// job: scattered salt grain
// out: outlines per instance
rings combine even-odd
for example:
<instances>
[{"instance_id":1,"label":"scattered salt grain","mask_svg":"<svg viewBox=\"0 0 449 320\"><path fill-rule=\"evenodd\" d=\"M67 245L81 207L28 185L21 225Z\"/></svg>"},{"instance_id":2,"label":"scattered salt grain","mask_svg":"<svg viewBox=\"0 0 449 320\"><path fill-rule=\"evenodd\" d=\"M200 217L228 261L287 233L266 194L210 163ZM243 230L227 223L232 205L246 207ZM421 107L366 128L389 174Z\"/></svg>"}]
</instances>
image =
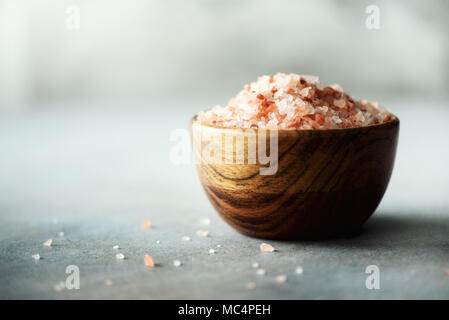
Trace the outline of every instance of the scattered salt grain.
<instances>
[{"instance_id":1,"label":"scattered salt grain","mask_svg":"<svg viewBox=\"0 0 449 320\"><path fill-rule=\"evenodd\" d=\"M174 259L173 264L175 267L180 267L182 264L180 260L175 260Z\"/></svg>"},{"instance_id":2,"label":"scattered salt grain","mask_svg":"<svg viewBox=\"0 0 449 320\"><path fill-rule=\"evenodd\" d=\"M113 284L113 282L111 280L107 279L108 280L104 280L106 281L104 282L106 286L112 286Z\"/></svg>"},{"instance_id":3,"label":"scattered salt grain","mask_svg":"<svg viewBox=\"0 0 449 320\"><path fill-rule=\"evenodd\" d=\"M114 244L113 249L116 250L120 249L119 245L115 245Z\"/></svg>"},{"instance_id":4,"label":"scattered salt grain","mask_svg":"<svg viewBox=\"0 0 449 320\"><path fill-rule=\"evenodd\" d=\"M126 258L125 257L124 254L120 253L116 254L116 259L122 260Z\"/></svg>"},{"instance_id":5,"label":"scattered salt grain","mask_svg":"<svg viewBox=\"0 0 449 320\"><path fill-rule=\"evenodd\" d=\"M147 253L144 257L144 262L145 266L153 268L154 266L155 268L155 264L153 258L149 255Z\"/></svg>"},{"instance_id":6,"label":"scattered salt grain","mask_svg":"<svg viewBox=\"0 0 449 320\"><path fill-rule=\"evenodd\" d=\"M252 282L248 282L246 285L246 288L250 290L252 290L256 288L256 283Z\"/></svg>"},{"instance_id":7,"label":"scattered salt grain","mask_svg":"<svg viewBox=\"0 0 449 320\"><path fill-rule=\"evenodd\" d=\"M65 233L64 235L64 232L60 231L62 232L58 232L60 233L58 234L60 237L64 237Z\"/></svg>"},{"instance_id":8,"label":"scattered salt grain","mask_svg":"<svg viewBox=\"0 0 449 320\"><path fill-rule=\"evenodd\" d=\"M60 285L62 284L55 284L53 287L54 290L58 292L61 292L64 288L65 287Z\"/></svg>"},{"instance_id":9,"label":"scattered salt grain","mask_svg":"<svg viewBox=\"0 0 449 320\"><path fill-rule=\"evenodd\" d=\"M183 236L182 239L184 241L189 241L192 239L188 236Z\"/></svg>"},{"instance_id":10,"label":"scattered salt grain","mask_svg":"<svg viewBox=\"0 0 449 320\"><path fill-rule=\"evenodd\" d=\"M274 247L269 244L266 243L262 243L260 246L260 250L263 252L273 252L275 251Z\"/></svg>"},{"instance_id":11,"label":"scattered salt grain","mask_svg":"<svg viewBox=\"0 0 449 320\"><path fill-rule=\"evenodd\" d=\"M253 268L258 268L259 267L259 263L255 262L253 262L252 265Z\"/></svg>"},{"instance_id":12,"label":"scattered salt grain","mask_svg":"<svg viewBox=\"0 0 449 320\"><path fill-rule=\"evenodd\" d=\"M211 222L209 218L203 218L199 221L203 224L206 225L210 225Z\"/></svg>"},{"instance_id":13,"label":"scattered salt grain","mask_svg":"<svg viewBox=\"0 0 449 320\"><path fill-rule=\"evenodd\" d=\"M156 243L159 244L161 243L160 240L157 240Z\"/></svg>"},{"instance_id":14,"label":"scattered salt grain","mask_svg":"<svg viewBox=\"0 0 449 320\"><path fill-rule=\"evenodd\" d=\"M219 244L215 247L220 248L221 248L221 245Z\"/></svg>"},{"instance_id":15,"label":"scattered salt grain","mask_svg":"<svg viewBox=\"0 0 449 320\"><path fill-rule=\"evenodd\" d=\"M261 269L257 269L256 272L256 274L262 276L266 274L266 273L265 269L259 268Z\"/></svg>"},{"instance_id":16,"label":"scattered salt grain","mask_svg":"<svg viewBox=\"0 0 449 320\"><path fill-rule=\"evenodd\" d=\"M43 243L44 246L51 247L52 243L53 240L51 238L49 239Z\"/></svg>"},{"instance_id":17,"label":"scattered salt grain","mask_svg":"<svg viewBox=\"0 0 449 320\"><path fill-rule=\"evenodd\" d=\"M209 248L209 254L211 255L215 254L215 250L211 248L210 250Z\"/></svg>"},{"instance_id":18,"label":"scattered salt grain","mask_svg":"<svg viewBox=\"0 0 449 320\"><path fill-rule=\"evenodd\" d=\"M302 274L303 273L303 269L302 266L297 266L295 270L295 273L298 274Z\"/></svg>"},{"instance_id":19,"label":"scattered salt grain","mask_svg":"<svg viewBox=\"0 0 449 320\"><path fill-rule=\"evenodd\" d=\"M151 223L149 219L145 219L142 223L141 225L143 227L141 228L148 229L151 227Z\"/></svg>"},{"instance_id":20,"label":"scattered salt grain","mask_svg":"<svg viewBox=\"0 0 449 320\"><path fill-rule=\"evenodd\" d=\"M276 282L281 283L285 283L287 279L287 276L285 275L280 275L276 277Z\"/></svg>"},{"instance_id":21,"label":"scattered salt grain","mask_svg":"<svg viewBox=\"0 0 449 320\"><path fill-rule=\"evenodd\" d=\"M196 233L198 236L204 238L208 236L209 235L209 231L205 230L198 230Z\"/></svg>"},{"instance_id":22,"label":"scattered salt grain","mask_svg":"<svg viewBox=\"0 0 449 320\"><path fill-rule=\"evenodd\" d=\"M34 260L40 260L40 258L41 258L39 254L33 254L32 257Z\"/></svg>"}]
</instances>

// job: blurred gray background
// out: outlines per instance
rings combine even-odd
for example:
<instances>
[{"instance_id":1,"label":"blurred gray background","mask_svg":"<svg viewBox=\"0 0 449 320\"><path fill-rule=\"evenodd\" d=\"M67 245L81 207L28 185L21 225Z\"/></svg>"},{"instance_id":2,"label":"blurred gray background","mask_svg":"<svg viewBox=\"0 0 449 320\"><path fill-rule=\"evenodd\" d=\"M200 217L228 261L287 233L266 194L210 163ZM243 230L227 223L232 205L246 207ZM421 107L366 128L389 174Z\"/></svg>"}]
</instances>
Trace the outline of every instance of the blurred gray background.
<instances>
[{"instance_id":1,"label":"blurred gray background","mask_svg":"<svg viewBox=\"0 0 449 320\"><path fill-rule=\"evenodd\" d=\"M377 100L396 98L411 98L436 99L448 97L449 81L449 22L447 18L449 3L443 0L421 1L400 0L392 1L273 1L201 0L187 1L135 0L126 2L117 0L42 0L38 1L14 0L0 0L0 109L36 106L41 103L73 100L118 101L148 101L171 98L204 100L204 108L219 102L224 103L248 82L254 80L260 75L281 72L319 75L324 83L339 83L356 97ZM380 10L380 30L368 30L365 25L367 5L377 5ZM69 27L74 7L79 10L79 29Z\"/></svg>"},{"instance_id":2,"label":"blurred gray background","mask_svg":"<svg viewBox=\"0 0 449 320\"><path fill-rule=\"evenodd\" d=\"M0 0L0 299L21 298L75 299L79 298L272 299L362 299L449 299L449 262L449 125L449 2L444 0L422 1L371 1L175 0L165 1L121 0ZM324 83L339 83L355 97L376 100L401 119L398 153L390 184L379 207L359 237L318 242L292 242L270 241L279 251L273 256L260 253L260 240L242 236L221 221L204 194L192 164L176 165L170 161L170 153L180 141L169 140L173 130L184 129L187 136L189 120L196 112L225 102L257 76L279 72L319 75ZM54 290L54 286L66 278L65 267L73 263L81 269L81 290ZM381 268L381 290L367 290L365 268L373 263ZM380 11L380 29L370 30L365 26L368 5L377 5ZM152 254L159 267L149 270L141 262L145 253ZM250 265L257 261L267 272L265 277L257 276ZM119 245L127 260L117 261L113 245ZM145 219L151 219L154 228L142 231L139 224ZM195 231L208 228L211 237L197 238ZM288 281L280 286L274 279L280 273L287 275ZM298 263L305 267L302 277L293 272ZM244 285L251 280L257 283L256 290L247 290ZM52 237L55 244L50 248L43 248L42 243ZM174 258L184 262L182 268L173 267ZM212 224L205 226L198 221L207 216ZM42 260L33 262L31 254L40 253ZM216 248L216 255L208 255L209 248ZM103 283L107 279L114 283L110 288ZM187 234L193 241L180 241Z\"/></svg>"}]
</instances>

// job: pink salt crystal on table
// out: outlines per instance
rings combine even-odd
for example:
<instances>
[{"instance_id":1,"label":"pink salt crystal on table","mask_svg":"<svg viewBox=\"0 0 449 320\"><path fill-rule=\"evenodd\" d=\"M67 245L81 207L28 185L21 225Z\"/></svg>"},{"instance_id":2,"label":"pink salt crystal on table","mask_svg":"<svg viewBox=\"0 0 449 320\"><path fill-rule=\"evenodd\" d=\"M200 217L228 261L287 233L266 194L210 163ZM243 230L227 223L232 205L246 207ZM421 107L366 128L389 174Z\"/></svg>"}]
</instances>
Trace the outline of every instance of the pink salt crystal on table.
<instances>
[{"instance_id":1,"label":"pink salt crystal on table","mask_svg":"<svg viewBox=\"0 0 449 320\"><path fill-rule=\"evenodd\" d=\"M58 292L61 292L62 291L64 287L62 286L60 285L62 284L55 284L53 287L54 290Z\"/></svg>"},{"instance_id":2,"label":"pink salt crystal on table","mask_svg":"<svg viewBox=\"0 0 449 320\"><path fill-rule=\"evenodd\" d=\"M250 290L251 290L256 288L256 284L253 282L249 282L246 284L246 288Z\"/></svg>"},{"instance_id":3,"label":"pink salt crystal on table","mask_svg":"<svg viewBox=\"0 0 449 320\"><path fill-rule=\"evenodd\" d=\"M150 267L155 267L155 264L153 259L150 255L146 254L144 257L144 262L145 266Z\"/></svg>"},{"instance_id":4,"label":"pink salt crystal on table","mask_svg":"<svg viewBox=\"0 0 449 320\"><path fill-rule=\"evenodd\" d=\"M449 276L449 269L445 269L447 270L444 270L444 274Z\"/></svg>"},{"instance_id":5,"label":"pink salt crystal on table","mask_svg":"<svg viewBox=\"0 0 449 320\"><path fill-rule=\"evenodd\" d=\"M391 120L391 115L376 103L363 100L357 101L346 93L337 85L323 85L316 76L278 73L275 75L258 77L257 81L245 86L225 107L216 106L209 110L198 114L198 120L205 124L227 127L305 130L310 129L327 129L348 128L366 126L385 122Z\"/></svg>"},{"instance_id":6,"label":"pink salt crystal on table","mask_svg":"<svg viewBox=\"0 0 449 320\"><path fill-rule=\"evenodd\" d=\"M209 235L209 231L203 230L198 230L196 234L200 237L204 238L208 236Z\"/></svg>"},{"instance_id":7,"label":"pink salt crystal on table","mask_svg":"<svg viewBox=\"0 0 449 320\"><path fill-rule=\"evenodd\" d=\"M263 252L273 252L275 251L274 247L269 244L266 243L262 243L260 246L260 250Z\"/></svg>"},{"instance_id":8,"label":"pink salt crystal on table","mask_svg":"<svg viewBox=\"0 0 449 320\"><path fill-rule=\"evenodd\" d=\"M287 279L287 276L285 275L280 275L276 277L276 282L281 283L285 283Z\"/></svg>"},{"instance_id":9,"label":"pink salt crystal on table","mask_svg":"<svg viewBox=\"0 0 449 320\"><path fill-rule=\"evenodd\" d=\"M145 219L142 223L141 225L143 227L141 228L148 229L151 227L151 223L149 219Z\"/></svg>"}]
</instances>

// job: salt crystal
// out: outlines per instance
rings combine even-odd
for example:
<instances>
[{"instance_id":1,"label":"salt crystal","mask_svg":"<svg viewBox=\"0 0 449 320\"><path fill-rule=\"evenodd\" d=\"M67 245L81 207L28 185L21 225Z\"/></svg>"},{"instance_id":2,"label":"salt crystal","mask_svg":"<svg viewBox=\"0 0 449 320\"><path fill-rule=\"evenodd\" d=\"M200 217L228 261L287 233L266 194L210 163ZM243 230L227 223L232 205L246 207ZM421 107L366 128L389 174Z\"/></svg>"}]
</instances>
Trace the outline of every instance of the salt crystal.
<instances>
[{"instance_id":1,"label":"salt crystal","mask_svg":"<svg viewBox=\"0 0 449 320\"><path fill-rule=\"evenodd\" d=\"M250 290L252 290L256 288L256 284L253 282L249 282L246 284L246 288Z\"/></svg>"},{"instance_id":2,"label":"salt crystal","mask_svg":"<svg viewBox=\"0 0 449 320\"><path fill-rule=\"evenodd\" d=\"M114 283L110 280L109 279L105 280L105 285L108 286L112 286L113 284Z\"/></svg>"},{"instance_id":3,"label":"salt crystal","mask_svg":"<svg viewBox=\"0 0 449 320\"><path fill-rule=\"evenodd\" d=\"M281 283L282 283L286 282L287 278L287 276L285 275L280 275L276 277L276 282Z\"/></svg>"},{"instance_id":4,"label":"salt crystal","mask_svg":"<svg viewBox=\"0 0 449 320\"><path fill-rule=\"evenodd\" d=\"M262 243L260 246L260 250L263 252L273 252L275 251L274 247L269 244L266 243Z\"/></svg>"},{"instance_id":5,"label":"salt crystal","mask_svg":"<svg viewBox=\"0 0 449 320\"><path fill-rule=\"evenodd\" d=\"M318 83L316 86L318 90L324 90L325 87L326 86L321 83Z\"/></svg>"},{"instance_id":6,"label":"salt crystal","mask_svg":"<svg viewBox=\"0 0 449 320\"><path fill-rule=\"evenodd\" d=\"M265 269L259 268L261 269L257 269L256 271L256 274L261 276L265 275L266 272Z\"/></svg>"},{"instance_id":7,"label":"salt crystal","mask_svg":"<svg viewBox=\"0 0 449 320\"><path fill-rule=\"evenodd\" d=\"M34 260L40 260L40 258L41 258L39 254L33 254L32 257Z\"/></svg>"},{"instance_id":8,"label":"salt crystal","mask_svg":"<svg viewBox=\"0 0 449 320\"><path fill-rule=\"evenodd\" d=\"M203 218L199 221L203 224L206 225L210 225L211 222L209 218Z\"/></svg>"},{"instance_id":9,"label":"salt crystal","mask_svg":"<svg viewBox=\"0 0 449 320\"><path fill-rule=\"evenodd\" d=\"M302 75L304 76L300 76L309 83L313 84L317 84L320 83L319 77L318 76L310 75Z\"/></svg>"},{"instance_id":10,"label":"salt crystal","mask_svg":"<svg viewBox=\"0 0 449 320\"><path fill-rule=\"evenodd\" d=\"M53 286L53 289L58 292L60 292L64 289L63 288L60 284L57 284Z\"/></svg>"},{"instance_id":11,"label":"salt crystal","mask_svg":"<svg viewBox=\"0 0 449 320\"><path fill-rule=\"evenodd\" d=\"M116 253L116 258L120 260L126 259L125 258L124 254L120 253L118 253L117 255Z\"/></svg>"},{"instance_id":12,"label":"salt crystal","mask_svg":"<svg viewBox=\"0 0 449 320\"><path fill-rule=\"evenodd\" d=\"M335 99L334 101L334 105L338 107L339 108L345 108L346 104L346 101L343 99Z\"/></svg>"},{"instance_id":13,"label":"salt crystal","mask_svg":"<svg viewBox=\"0 0 449 320\"><path fill-rule=\"evenodd\" d=\"M253 268L258 268L259 267L259 263L255 262L253 262L252 265Z\"/></svg>"},{"instance_id":14,"label":"salt crystal","mask_svg":"<svg viewBox=\"0 0 449 320\"><path fill-rule=\"evenodd\" d=\"M196 233L198 236L204 238L208 236L209 232L210 231L202 230L198 230Z\"/></svg>"},{"instance_id":15,"label":"salt crystal","mask_svg":"<svg viewBox=\"0 0 449 320\"><path fill-rule=\"evenodd\" d=\"M114 244L113 249L117 250L120 249L119 245L115 245Z\"/></svg>"},{"instance_id":16,"label":"salt crystal","mask_svg":"<svg viewBox=\"0 0 449 320\"><path fill-rule=\"evenodd\" d=\"M221 245L219 244L215 247L220 248L221 248Z\"/></svg>"},{"instance_id":17,"label":"salt crystal","mask_svg":"<svg viewBox=\"0 0 449 320\"><path fill-rule=\"evenodd\" d=\"M161 243L160 240L157 240L156 243L159 244Z\"/></svg>"},{"instance_id":18,"label":"salt crystal","mask_svg":"<svg viewBox=\"0 0 449 320\"><path fill-rule=\"evenodd\" d=\"M149 219L145 219L142 223L141 225L143 227L141 228L148 229L151 227L151 223Z\"/></svg>"},{"instance_id":19,"label":"salt crystal","mask_svg":"<svg viewBox=\"0 0 449 320\"><path fill-rule=\"evenodd\" d=\"M173 264L175 267L180 267L182 264L180 260L175 260L174 259Z\"/></svg>"},{"instance_id":20,"label":"salt crystal","mask_svg":"<svg viewBox=\"0 0 449 320\"><path fill-rule=\"evenodd\" d=\"M155 264L153 258L149 255L147 253L144 257L144 262L145 266L153 268L154 266L155 268Z\"/></svg>"},{"instance_id":21,"label":"salt crystal","mask_svg":"<svg viewBox=\"0 0 449 320\"><path fill-rule=\"evenodd\" d=\"M64 237L65 233L64 235L64 232L59 232L59 234L57 234L61 237Z\"/></svg>"},{"instance_id":22,"label":"salt crystal","mask_svg":"<svg viewBox=\"0 0 449 320\"><path fill-rule=\"evenodd\" d=\"M53 240L51 238L49 239L43 243L44 246L51 247L52 243Z\"/></svg>"},{"instance_id":23,"label":"salt crystal","mask_svg":"<svg viewBox=\"0 0 449 320\"><path fill-rule=\"evenodd\" d=\"M188 236L183 236L182 239L184 241L189 241L192 239Z\"/></svg>"},{"instance_id":24,"label":"salt crystal","mask_svg":"<svg viewBox=\"0 0 449 320\"><path fill-rule=\"evenodd\" d=\"M298 274L302 274L303 272L303 268L301 266L297 266L295 270L295 273Z\"/></svg>"},{"instance_id":25,"label":"salt crystal","mask_svg":"<svg viewBox=\"0 0 449 320\"><path fill-rule=\"evenodd\" d=\"M332 84L328 86L335 90L341 92L343 92L344 91L342 87L340 85L336 84Z\"/></svg>"},{"instance_id":26,"label":"salt crystal","mask_svg":"<svg viewBox=\"0 0 449 320\"><path fill-rule=\"evenodd\" d=\"M309 87L307 87L299 91L299 94L302 96L307 97L309 94L311 88Z\"/></svg>"},{"instance_id":27,"label":"salt crystal","mask_svg":"<svg viewBox=\"0 0 449 320\"><path fill-rule=\"evenodd\" d=\"M209 248L209 254L211 255L215 254L215 250L211 248L210 250Z\"/></svg>"}]
</instances>

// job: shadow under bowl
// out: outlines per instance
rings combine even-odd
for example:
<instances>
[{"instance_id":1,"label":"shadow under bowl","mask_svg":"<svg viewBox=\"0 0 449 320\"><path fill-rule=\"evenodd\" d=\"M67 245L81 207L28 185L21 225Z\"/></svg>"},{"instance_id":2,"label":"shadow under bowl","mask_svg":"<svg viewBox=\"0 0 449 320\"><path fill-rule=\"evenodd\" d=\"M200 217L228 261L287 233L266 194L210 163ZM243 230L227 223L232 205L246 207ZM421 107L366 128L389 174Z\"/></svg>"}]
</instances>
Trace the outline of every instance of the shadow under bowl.
<instances>
[{"instance_id":1,"label":"shadow under bowl","mask_svg":"<svg viewBox=\"0 0 449 320\"><path fill-rule=\"evenodd\" d=\"M374 212L383 197L393 169L399 132L399 119L392 114L392 119L385 123L357 128L322 130L268 130L229 128L201 124L194 116L191 122L191 133L199 178L208 198L223 219L236 230L248 236L270 239L324 239L354 232L362 226ZM271 164L261 160L259 153L264 141L266 147L265 154L272 156ZM261 174L261 169L266 171L271 166L271 174ZM257 152L253 153L253 142L257 141ZM276 134L276 145L269 138ZM238 158L242 163L236 163Z\"/></svg>"}]
</instances>

